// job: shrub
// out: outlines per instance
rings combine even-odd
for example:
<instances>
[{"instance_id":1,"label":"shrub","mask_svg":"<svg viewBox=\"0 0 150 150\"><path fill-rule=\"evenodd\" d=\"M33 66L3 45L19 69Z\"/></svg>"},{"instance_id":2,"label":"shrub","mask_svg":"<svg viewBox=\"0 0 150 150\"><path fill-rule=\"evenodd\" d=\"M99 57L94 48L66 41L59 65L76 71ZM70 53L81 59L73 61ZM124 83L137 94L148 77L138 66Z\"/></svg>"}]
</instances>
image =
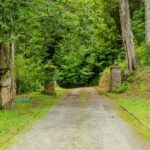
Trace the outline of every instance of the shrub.
<instances>
[{"instance_id":1,"label":"shrub","mask_svg":"<svg viewBox=\"0 0 150 150\"><path fill-rule=\"evenodd\" d=\"M150 58L149 60L150 52L150 43L144 44L146 43L142 43L141 46L140 45L137 49L137 53L140 60L140 64L143 65L150 65Z\"/></svg>"},{"instance_id":2,"label":"shrub","mask_svg":"<svg viewBox=\"0 0 150 150\"><path fill-rule=\"evenodd\" d=\"M128 83L126 82L124 83L120 86L119 86L115 92L115 93L119 93L118 94L126 92L128 89Z\"/></svg>"}]
</instances>

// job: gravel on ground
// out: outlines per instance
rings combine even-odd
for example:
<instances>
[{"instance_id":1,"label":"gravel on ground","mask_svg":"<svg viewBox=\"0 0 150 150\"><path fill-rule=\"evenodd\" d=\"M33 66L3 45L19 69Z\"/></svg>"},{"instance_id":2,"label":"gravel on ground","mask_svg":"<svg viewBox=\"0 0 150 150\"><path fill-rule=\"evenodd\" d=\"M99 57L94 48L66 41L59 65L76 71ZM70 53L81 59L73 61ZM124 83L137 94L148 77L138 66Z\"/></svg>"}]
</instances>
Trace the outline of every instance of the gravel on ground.
<instances>
[{"instance_id":1,"label":"gravel on ground","mask_svg":"<svg viewBox=\"0 0 150 150\"><path fill-rule=\"evenodd\" d=\"M150 150L150 145L146 142L137 134L132 130L132 128L121 119L118 114L118 110L112 105L111 101L107 100L101 96L99 96L94 88L89 88L81 89L83 88L74 89L70 90L70 93L64 101L53 109L49 111L47 117L39 121L33 125L32 129L28 131L22 135L20 135L19 140L13 145L8 150ZM86 93L89 96L85 97L84 103L80 98L80 94L83 89Z\"/></svg>"}]
</instances>

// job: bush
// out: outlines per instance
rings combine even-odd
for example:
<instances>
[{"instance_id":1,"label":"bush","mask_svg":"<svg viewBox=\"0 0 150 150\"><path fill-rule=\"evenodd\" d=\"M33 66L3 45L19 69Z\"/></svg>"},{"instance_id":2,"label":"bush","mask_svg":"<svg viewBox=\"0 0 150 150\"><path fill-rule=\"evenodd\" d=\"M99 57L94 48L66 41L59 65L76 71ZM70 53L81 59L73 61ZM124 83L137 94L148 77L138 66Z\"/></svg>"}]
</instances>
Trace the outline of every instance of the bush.
<instances>
[{"instance_id":1,"label":"bush","mask_svg":"<svg viewBox=\"0 0 150 150\"><path fill-rule=\"evenodd\" d=\"M140 47L137 48L137 53L140 60L140 64L143 65L150 65L150 58L149 60L150 52L150 43L144 44L146 43L142 43Z\"/></svg>"},{"instance_id":2,"label":"bush","mask_svg":"<svg viewBox=\"0 0 150 150\"><path fill-rule=\"evenodd\" d=\"M128 89L128 83L126 83L128 82L124 83L120 86L119 86L115 92L115 93L119 93L118 94L126 92Z\"/></svg>"},{"instance_id":3,"label":"bush","mask_svg":"<svg viewBox=\"0 0 150 150\"><path fill-rule=\"evenodd\" d=\"M40 64L41 63L36 62L36 63L31 59L25 59L22 55L18 55L18 58L16 64L17 64L16 67L16 75L17 87L17 91L18 93L22 93L34 91L41 89L44 83L44 73L42 68Z\"/></svg>"}]
</instances>

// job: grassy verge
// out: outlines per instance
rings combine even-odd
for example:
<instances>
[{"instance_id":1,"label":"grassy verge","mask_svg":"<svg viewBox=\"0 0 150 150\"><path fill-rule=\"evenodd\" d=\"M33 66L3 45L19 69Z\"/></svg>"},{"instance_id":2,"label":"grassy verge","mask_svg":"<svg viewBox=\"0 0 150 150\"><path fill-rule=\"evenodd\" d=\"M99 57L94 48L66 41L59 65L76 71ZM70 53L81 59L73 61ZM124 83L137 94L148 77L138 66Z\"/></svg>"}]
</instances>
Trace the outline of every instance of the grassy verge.
<instances>
[{"instance_id":1,"label":"grassy verge","mask_svg":"<svg viewBox=\"0 0 150 150\"><path fill-rule=\"evenodd\" d=\"M121 109L121 116L129 123L145 138L150 141L150 83L150 67L148 66L149 67L142 66L142 67L137 69L131 76L125 77L124 75L124 81L122 85L116 90L116 93L110 93L106 92L109 90L103 90L103 85L108 86L109 86L109 80L103 80L108 76L104 74L104 77L101 78L100 86L97 88L98 92L101 92L105 94L112 99L116 101L118 105L122 107L124 109Z\"/></svg>"},{"instance_id":2,"label":"grassy verge","mask_svg":"<svg viewBox=\"0 0 150 150\"><path fill-rule=\"evenodd\" d=\"M127 97L121 97L124 95L113 94L109 94L109 98L110 97L116 100L117 100L117 104L123 108L127 110L125 111L122 110L120 113L121 117L131 125L132 125L137 132L143 137L147 140L150 141L150 100L148 99L133 98ZM128 114L131 113L132 115ZM133 117L134 116L136 117ZM135 119L136 118L138 119Z\"/></svg>"},{"instance_id":3,"label":"grassy verge","mask_svg":"<svg viewBox=\"0 0 150 150\"><path fill-rule=\"evenodd\" d=\"M20 132L23 128L28 127L32 124L37 120L45 115L49 109L59 104L66 94L66 91L62 89L58 88L57 91L58 95L56 96L52 96L37 92L36 93L26 94L18 96L16 97L20 98L31 97L32 99L31 101L27 102L17 102L16 104L16 108L14 109L8 110L4 110L0 111L0 149L5 149L3 148L11 144L13 137Z\"/></svg>"}]
</instances>

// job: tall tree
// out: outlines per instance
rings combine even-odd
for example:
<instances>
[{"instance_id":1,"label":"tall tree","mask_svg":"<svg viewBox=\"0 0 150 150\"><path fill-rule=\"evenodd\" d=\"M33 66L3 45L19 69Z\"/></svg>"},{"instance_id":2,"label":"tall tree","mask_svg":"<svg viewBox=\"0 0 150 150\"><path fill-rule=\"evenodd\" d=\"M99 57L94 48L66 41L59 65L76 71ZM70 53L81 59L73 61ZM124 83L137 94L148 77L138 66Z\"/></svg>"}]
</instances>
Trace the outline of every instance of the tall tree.
<instances>
[{"instance_id":1,"label":"tall tree","mask_svg":"<svg viewBox=\"0 0 150 150\"><path fill-rule=\"evenodd\" d=\"M146 24L145 22L146 32L146 42L150 42L150 0L145 0L145 18Z\"/></svg>"},{"instance_id":2,"label":"tall tree","mask_svg":"<svg viewBox=\"0 0 150 150\"><path fill-rule=\"evenodd\" d=\"M14 106L15 96L14 98L15 93L14 82L12 73L12 69L11 58L12 60L11 53L11 49L10 45L6 44L8 45L0 43L0 108L12 107Z\"/></svg>"},{"instance_id":3,"label":"tall tree","mask_svg":"<svg viewBox=\"0 0 150 150\"><path fill-rule=\"evenodd\" d=\"M120 9L120 16L122 32L123 42L124 47L126 54L126 59L128 67L129 74L133 72L132 71L136 69L138 65L138 62L137 61L135 49L133 37L133 33L131 27L130 16L129 5L128 0L121 0L119 1Z\"/></svg>"}]
</instances>

